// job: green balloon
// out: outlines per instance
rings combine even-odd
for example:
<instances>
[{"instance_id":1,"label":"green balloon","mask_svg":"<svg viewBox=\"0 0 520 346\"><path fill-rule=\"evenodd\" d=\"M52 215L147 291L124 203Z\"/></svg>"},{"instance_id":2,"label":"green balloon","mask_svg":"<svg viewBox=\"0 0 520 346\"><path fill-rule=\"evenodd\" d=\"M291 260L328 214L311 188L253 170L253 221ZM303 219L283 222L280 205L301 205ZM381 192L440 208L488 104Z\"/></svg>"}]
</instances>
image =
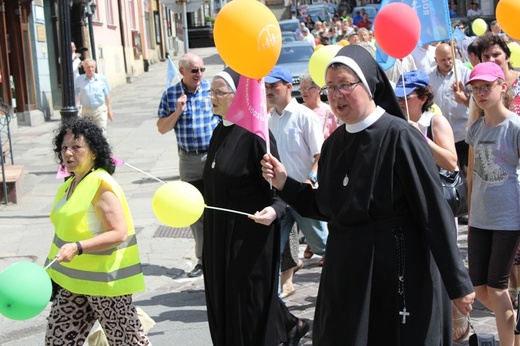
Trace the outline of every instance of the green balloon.
<instances>
[{"instance_id":1,"label":"green balloon","mask_svg":"<svg viewBox=\"0 0 520 346\"><path fill-rule=\"evenodd\" d=\"M13 264L0 273L0 313L6 317L15 320L24 320L29 319L37 315L43 311L49 302L52 291L52 286L50 278L45 270L40 266L31 262L19 262Z\"/></svg>"}]
</instances>

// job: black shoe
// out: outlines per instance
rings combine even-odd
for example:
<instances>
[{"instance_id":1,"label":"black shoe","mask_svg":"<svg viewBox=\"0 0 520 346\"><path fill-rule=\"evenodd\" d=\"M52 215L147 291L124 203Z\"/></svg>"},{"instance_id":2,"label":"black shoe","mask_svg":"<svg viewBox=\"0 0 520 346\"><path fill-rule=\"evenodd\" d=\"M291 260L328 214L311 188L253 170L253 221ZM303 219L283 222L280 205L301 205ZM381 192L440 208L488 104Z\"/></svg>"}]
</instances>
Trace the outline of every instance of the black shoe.
<instances>
[{"instance_id":1,"label":"black shoe","mask_svg":"<svg viewBox=\"0 0 520 346\"><path fill-rule=\"evenodd\" d=\"M191 272L187 273L187 276L190 277L198 277L202 275L203 274L202 265L203 264L197 264L193 269Z\"/></svg>"},{"instance_id":2,"label":"black shoe","mask_svg":"<svg viewBox=\"0 0 520 346\"><path fill-rule=\"evenodd\" d=\"M461 225L467 225L468 223L468 216L467 214L465 215L460 216L456 219L458 219L458 224Z\"/></svg>"},{"instance_id":3,"label":"black shoe","mask_svg":"<svg viewBox=\"0 0 520 346\"><path fill-rule=\"evenodd\" d=\"M300 319L299 319L295 327L289 332L288 337L288 341L283 345L286 346L298 346L300 345L300 341L305 335L309 330L310 327L308 322L304 320Z\"/></svg>"}]
</instances>

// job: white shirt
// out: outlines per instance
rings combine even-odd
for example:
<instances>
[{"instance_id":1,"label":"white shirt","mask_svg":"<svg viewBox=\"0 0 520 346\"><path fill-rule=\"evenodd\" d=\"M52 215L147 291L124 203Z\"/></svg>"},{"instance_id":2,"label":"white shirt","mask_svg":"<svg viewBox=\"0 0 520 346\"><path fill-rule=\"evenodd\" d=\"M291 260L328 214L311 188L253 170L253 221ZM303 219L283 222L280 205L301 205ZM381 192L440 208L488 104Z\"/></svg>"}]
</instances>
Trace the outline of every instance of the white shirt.
<instances>
[{"instance_id":1,"label":"white shirt","mask_svg":"<svg viewBox=\"0 0 520 346\"><path fill-rule=\"evenodd\" d=\"M441 74L437 67L429 73L430 81L430 86L432 87L434 95L434 102L438 105L442 112L442 115L447 118L452 128L454 135L455 143L465 140L466 136L466 128L469 115L468 107L465 106L456 102L452 86L455 82L455 74L453 69L445 76ZM468 81L471 71L458 60L456 60L454 66L457 70L458 79L462 82L463 85Z\"/></svg>"},{"instance_id":2,"label":"white shirt","mask_svg":"<svg viewBox=\"0 0 520 346\"><path fill-rule=\"evenodd\" d=\"M300 104L293 98L279 116L274 107L270 114L269 127L275 138L281 161L285 167L289 176L298 181L303 182L307 179L308 173L310 172L314 162L314 156L320 153L323 140L320 123L314 112L305 106Z\"/></svg>"},{"instance_id":3,"label":"white shirt","mask_svg":"<svg viewBox=\"0 0 520 346\"><path fill-rule=\"evenodd\" d=\"M307 36L303 36L303 38L302 42L305 42L309 43L312 47L314 49L316 45L315 42L315 38L311 34L307 34Z\"/></svg>"},{"instance_id":4,"label":"white shirt","mask_svg":"<svg viewBox=\"0 0 520 346\"><path fill-rule=\"evenodd\" d=\"M435 56L435 47L428 45L427 50L422 47L417 47L412 51L411 55L414 61L417 68L428 74L436 67Z\"/></svg>"},{"instance_id":5,"label":"white shirt","mask_svg":"<svg viewBox=\"0 0 520 346\"><path fill-rule=\"evenodd\" d=\"M482 15L482 11L479 9L476 10L470 9L467 12L467 17L483 16Z\"/></svg>"}]
</instances>

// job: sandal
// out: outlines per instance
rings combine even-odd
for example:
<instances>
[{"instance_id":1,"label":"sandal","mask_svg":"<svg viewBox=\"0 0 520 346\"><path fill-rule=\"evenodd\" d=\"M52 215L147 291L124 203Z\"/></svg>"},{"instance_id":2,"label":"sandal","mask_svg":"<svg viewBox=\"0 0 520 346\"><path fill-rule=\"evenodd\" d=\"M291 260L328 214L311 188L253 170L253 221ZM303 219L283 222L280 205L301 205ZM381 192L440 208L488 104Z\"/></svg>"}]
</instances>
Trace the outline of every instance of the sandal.
<instances>
[{"instance_id":1,"label":"sandal","mask_svg":"<svg viewBox=\"0 0 520 346\"><path fill-rule=\"evenodd\" d=\"M314 254L312 250L309 246L308 244L304 252L304 257L305 259L309 259L313 257Z\"/></svg>"},{"instance_id":2,"label":"sandal","mask_svg":"<svg viewBox=\"0 0 520 346\"><path fill-rule=\"evenodd\" d=\"M297 272L304 267L304 265L303 261L299 260L298 259L298 263L296 267L294 267L294 269L293 273L296 273Z\"/></svg>"},{"instance_id":3,"label":"sandal","mask_svg":"<svg viewBox=\"0 0 520 346\"><path fill-rule=\"evenodd\" d=\"M323 267L325 262L325 257L323 257L319 260L318 265L319 267Z\"/></svg>"}]
</instances>

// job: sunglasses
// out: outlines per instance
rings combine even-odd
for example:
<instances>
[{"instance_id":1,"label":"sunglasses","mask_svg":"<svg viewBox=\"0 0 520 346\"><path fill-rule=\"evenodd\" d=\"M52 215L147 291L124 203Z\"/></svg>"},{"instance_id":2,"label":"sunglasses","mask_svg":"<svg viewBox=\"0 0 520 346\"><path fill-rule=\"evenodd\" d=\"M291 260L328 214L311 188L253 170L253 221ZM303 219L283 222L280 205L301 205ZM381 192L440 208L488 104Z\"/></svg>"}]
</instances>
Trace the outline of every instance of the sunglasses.
<instances>
[{"instance_id":1,"label":"sunglasses","mask_svg":"<svg viewBox=\"0 0 520 346\"><path fill-rule=\"evenodd\" d=\"M204 73L206 69L207 68L201 67L203 68L198 69L200 68L193 68L189 71L194 74L195 74L199 72L199 69L201 73Z\"/></svg>"}]
</instances>

